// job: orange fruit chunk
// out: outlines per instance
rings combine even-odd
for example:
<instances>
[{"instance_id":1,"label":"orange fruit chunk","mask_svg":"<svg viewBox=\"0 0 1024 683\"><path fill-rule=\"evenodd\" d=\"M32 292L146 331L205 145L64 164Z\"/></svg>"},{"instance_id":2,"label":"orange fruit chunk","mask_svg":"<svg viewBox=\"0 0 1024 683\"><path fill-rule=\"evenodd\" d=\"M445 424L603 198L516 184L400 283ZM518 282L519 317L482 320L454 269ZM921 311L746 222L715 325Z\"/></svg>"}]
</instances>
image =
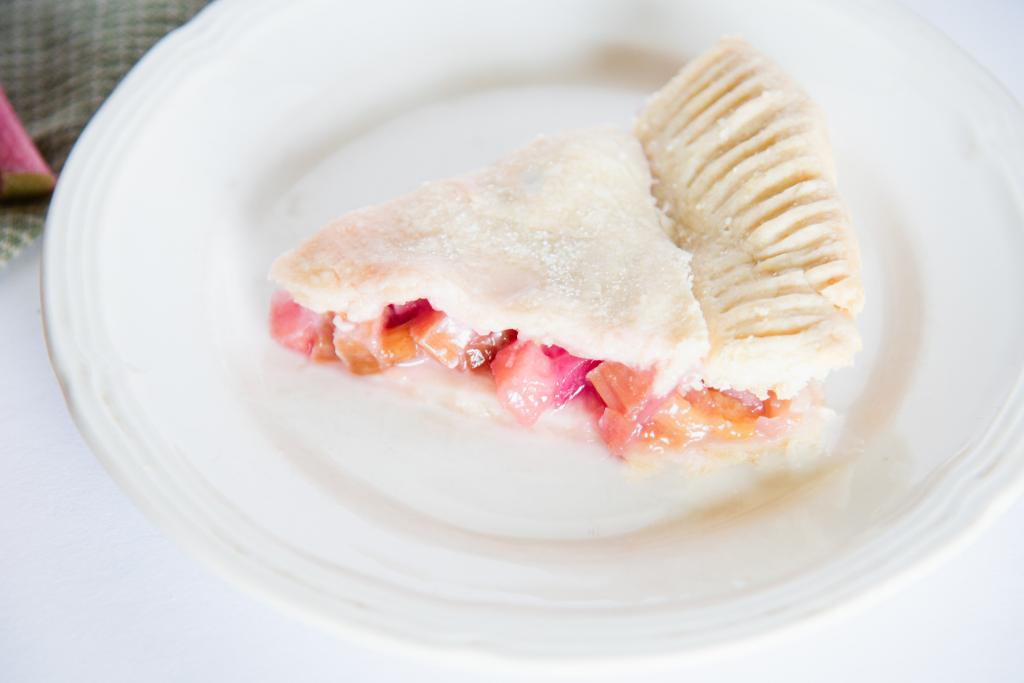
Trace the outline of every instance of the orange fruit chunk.
<instances>
[{"instance_id":1,"label":"orange fruit chunk","mask_svg":"<svg viewBox=\"0 0 1024 683\"><path fill-rule=\"evenodd\" d=\"M654 374L653 370L639 371L620 363L605 360L587 374L588 379L609 409L624 415L639 413L650 400Z\"/></svg>"}]
</instances>

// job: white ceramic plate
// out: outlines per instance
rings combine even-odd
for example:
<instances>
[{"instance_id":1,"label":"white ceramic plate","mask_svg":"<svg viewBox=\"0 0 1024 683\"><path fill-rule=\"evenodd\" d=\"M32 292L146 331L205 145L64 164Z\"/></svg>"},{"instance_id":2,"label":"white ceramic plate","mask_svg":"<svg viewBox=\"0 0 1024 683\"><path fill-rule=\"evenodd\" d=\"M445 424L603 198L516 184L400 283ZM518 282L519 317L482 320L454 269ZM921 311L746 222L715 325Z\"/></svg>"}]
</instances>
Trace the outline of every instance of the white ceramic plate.
<instances>
[{"instance_id":1,"label":"white ceramic plate","mask_svg":"<svg viewBox=\"0 0 1024 683\"><path fill-rule=\"evenodd\" d=\"M646 658L691 652L804 622L928 564L1010 499L1022 476L1020 374L1024 350L1022 192L1024 125L1014 104L984 73L933 32L885 3L694 1L495 3L222 0L158 46L129 76L89 126L65 170L48 219L44 276L45 318L52 357L76 421L110 471L150 515L195 553L252 590L351 633L436 651L596 661ZM775 474L764 466L693 480L668 467L648 475L632 474L596 446L453 415L276 348L265 332L271 258L332 216L413 187L419 181L471 169L544 132L607 121L626 125L640 103L686 59L727 33L740 34L784 64L828 113L841 182L861 237L868 302L862 321L866 346L854 369L836 374L827 385L830 401L845 417L829 470L812 476L795 465Z\"/></svg>"}]
</instances>

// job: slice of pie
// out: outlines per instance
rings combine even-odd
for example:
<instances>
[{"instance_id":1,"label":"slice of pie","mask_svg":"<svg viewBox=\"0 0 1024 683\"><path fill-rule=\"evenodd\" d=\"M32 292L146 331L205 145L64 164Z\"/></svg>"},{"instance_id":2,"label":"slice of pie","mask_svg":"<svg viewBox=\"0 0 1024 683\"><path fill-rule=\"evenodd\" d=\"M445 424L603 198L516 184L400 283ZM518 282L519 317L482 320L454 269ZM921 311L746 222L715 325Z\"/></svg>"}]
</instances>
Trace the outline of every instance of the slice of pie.
<instances>
[{"instance_id":1,"label":"slice of pie","mask_svg":"<svg viewBox=\"0 0 1024 683\"><path fill-rule=\"evenodd\" d=\"M425 184L406 196L346 214L273 264L271 276L282 287L271 303L271 334L283 344L322 362L338 360L353 374L379 373L397 365L434 362L455 372L491 376L499 402L525 426L572 401L593 413L597 432L616 455L671 451L718 443L784 443L818 403L814 382L834 367L849 363L860 342L851 318L861 300L856 247L835 189L821 127L806 97L772 65L738 41L727 41L689 65L649 102L637 121L636 136L607 127L543 137L490 166L462 177Z\"/></svg>"}]
</instances>

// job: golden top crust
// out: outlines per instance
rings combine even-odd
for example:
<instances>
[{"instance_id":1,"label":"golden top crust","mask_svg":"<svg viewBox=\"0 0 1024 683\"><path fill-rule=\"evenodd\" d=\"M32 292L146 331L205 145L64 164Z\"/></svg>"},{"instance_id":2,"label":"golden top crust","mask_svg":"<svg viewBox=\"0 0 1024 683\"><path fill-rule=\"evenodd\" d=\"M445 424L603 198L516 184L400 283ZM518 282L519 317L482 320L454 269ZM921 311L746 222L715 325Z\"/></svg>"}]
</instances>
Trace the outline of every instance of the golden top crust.
<instances>
[{"instance_id":1,"label":"golden top crust","mask_svg":"<svg viewBox=\"0 0 1024 683\"><path fill-rule=\"evenodd\" d=\"M667 391L695 366L708 351L707 329L691 289L690 254L676 247L666 233L666 220L650 194L651 176L640 144L627 133L609 127L544 137L490 166L459 178L427 183L408 195L344 215L274 263L271 276L302 304L316 311L343 311L353 320L373 318L386 304L426 298L437 308L481 332L513 328L524 338L561 346L576 355L659 369L659 386Z\"/></svg>"},{"instance_id":2,"label":"golden top crust","mask_svg":"<svg viewBox=\"0 0 1024 683\"><path fill-rule=\"evenodd\" d=\"M654 192L660 204L673 220L676 243L693 254L694 289L709 330L711 349L704 368L705 381L712 386L748 390L763 396L771 389L786 397L837 367L849 364L861 343L852 317L863 305L858 249L846 210L838 194L831 152L820 113L806 95L781 69L741 40L727 39L688 64L661 90L652 97L637 119L635 132L643 144L655 180Z\"/></svg>"}]
</instances>

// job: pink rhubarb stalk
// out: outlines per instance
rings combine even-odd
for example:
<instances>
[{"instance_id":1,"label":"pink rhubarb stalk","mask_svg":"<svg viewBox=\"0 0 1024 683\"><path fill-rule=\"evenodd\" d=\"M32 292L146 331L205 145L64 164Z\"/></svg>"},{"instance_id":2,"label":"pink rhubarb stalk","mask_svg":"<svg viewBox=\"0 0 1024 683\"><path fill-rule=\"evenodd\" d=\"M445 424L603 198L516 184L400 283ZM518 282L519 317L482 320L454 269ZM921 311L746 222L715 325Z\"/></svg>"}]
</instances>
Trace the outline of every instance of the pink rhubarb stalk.
<instances>
[{"instance_id":1,"label":"pink rhubarb stalk","mask_svg":"<svg viewBox=\"0 0 1024 683\"><path fill-rule=\"evenodd\" d=\"M2 88L0 88L0 200L13 199L23 199L45 195L52 191L55 184L55 177L28 135Z\"/></svg>"}]
</instances>

